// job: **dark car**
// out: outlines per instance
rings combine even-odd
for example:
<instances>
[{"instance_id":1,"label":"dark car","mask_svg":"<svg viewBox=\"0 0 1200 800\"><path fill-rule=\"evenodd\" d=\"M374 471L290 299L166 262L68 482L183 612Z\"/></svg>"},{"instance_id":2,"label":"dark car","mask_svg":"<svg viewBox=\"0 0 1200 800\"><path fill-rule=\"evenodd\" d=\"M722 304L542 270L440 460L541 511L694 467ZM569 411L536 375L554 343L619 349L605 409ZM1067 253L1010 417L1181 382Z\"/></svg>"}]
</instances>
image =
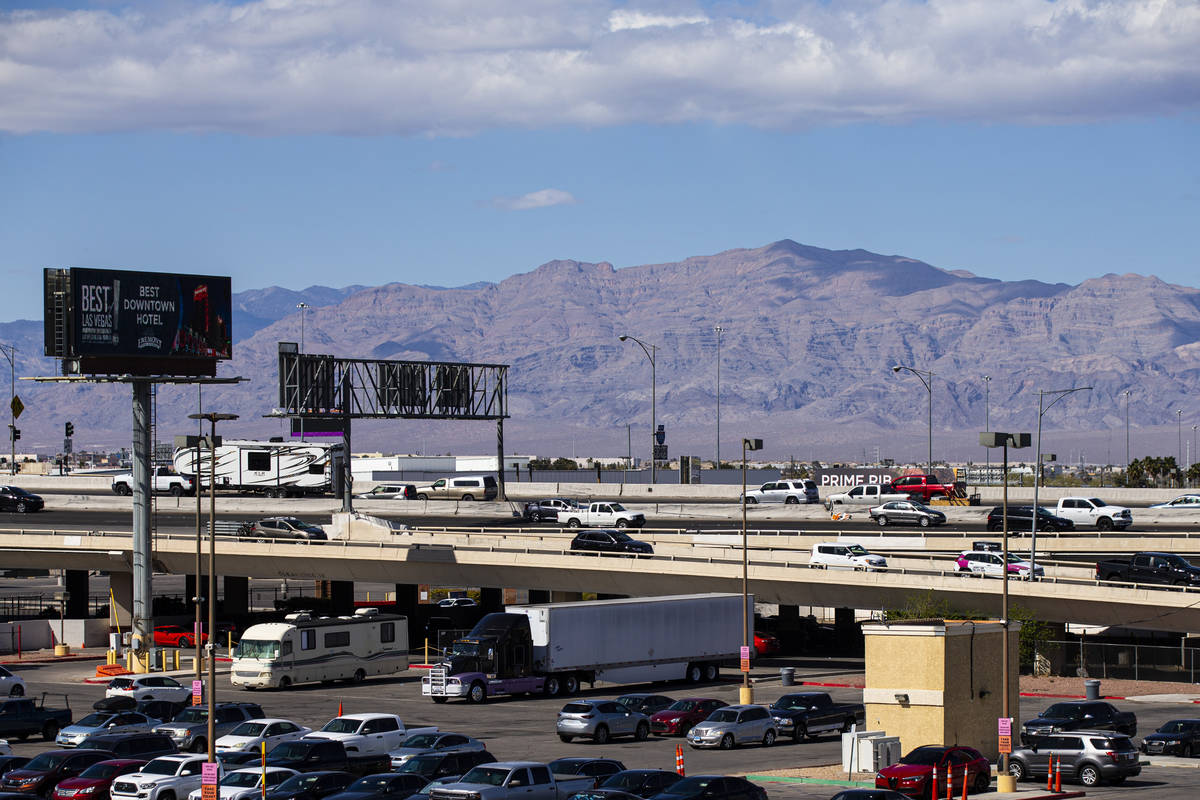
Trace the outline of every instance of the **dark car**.
<instances>
[{"instance_id":1,"label":"dark car","mask_svg":"<svg viewBox=\"0 0 1200 800\"><path fill-rule=\"evenodd\" d=\"M273 517L263 519L239 530L238 535L244 538L254 539L263 542L273 539L308 541L325 541L328 537L322 528L294 517Z\"/></svg>"},{"instance_id":2,"label":"dark car","mask_svg":"<svg viewBox=\"0 0 1200 800\"><path fill-rule=\"evenodd\" d=\"M1128 736L1107 731L1087 731L1077 730L1039 737L1027 746L1015 748L1009 759L1009 773L1019 780L1029 778L1036 779L1048 775L1052 761L1056 771L1060 771L1064 780L1080 782L1086 786L1096 786L1104 782L1119 783L1130 777L1140 774L1141 766L1137 750Z\"/></svg>"},{"instance_id":3,"label":"dark car","mask_svg":"<svg viewBox=\"0 0 1200 800\"><path fill-rule=\"evenodd\" d=\"M899 762L882 769L876 774L875 785L877 789L891 789L908 796L929 797L933 788L932 783L935 768L939 779L938 793L944 791L944 779L950 769L952 787L950 791L954 797L960 797L964 789L964 765L967 771L966 783L970 790L978 793L988 790L991 781L990 762L978 750L964 746L926 745L914 749L901 758Z\"/></svg>"},{"instance_id":4,"label":"dark car","mask_svg":"<svg viewBox=\"0 0 1200 800\"><path fill-rule=\"evenodd\" d=\"M615 789L595 788L574 793L569 796L566 800L641 800L638 796L630 793Z\"/></svg>"},{"instance_id":5,"label":"dark car","mask_svg":"<svg viewBox=\"0 0 1200 800\"><path fill-rule=\"evenodd\" d=\"M0 511L14 511L22 513L28 513L43 510L44 506L43 498L17 486L0 486Z\"/></svg>"},{"instance_id":6,"label":"dark car","mask_svg":"<svg viewBox=\"0 0 1200 800\"><path fill-rule=\"evenodd\" d=\"M628 769L616 773L604 779L597 788L602 791L619 792L631 794L641 798L649 798L666 789L684 777L675 772L651 769Z\"/></svg>"},{"instance_id":7,"label":"dark car","mask_svg":"<svg viewBox=\"0 0 1200 800\"><path fill-rule=\"evenodd\" d=\"M493 763L497 760L489 751L456 752L420 755L415 756L396 769L397 773L409 773L419 775L431 781L446 777L464 774L474 767L482 764Z\"/></svg>"},{"instance_id":8,"label":"dark car","mask_svg":"<svg viewBox=\"0 0 1200 800\"><path fill-rule=\"evenodd\" d=\"M79 747L106 751L110 753L109 758L125 758L150 760L156 757L178 753L178 748L167 735L152 733L107 734L89 737Z\"/></svg>"},{"instance_id":9,"label":"dark car","mask_svg":"<svg viewBox=\"0 0 1200 800\"><path fill-rule=\"evenodd\" d=\"M842 791L833 796L832 800L908 800L907 796L893 790L873 788L856 788Z\"/></svg>"},{"instance_id":10,"label":"dark car","mask_svg":"<svg viewBox=\"0 0 1200 800\"><path fill-rule=\"evenodd\" d=\"M691 727L704 720L715 710L728 704L724 701L711 698L687 698L677 701L669 707L652 715L650 719L652 732L661 735L672 735L685 736Z\"/></svg>"},{"instance_id":11,"label":"dark car","mask_svg":"<svg viewBox=\"0 0 1200 800\"><path fill-rule=\"evenodd\" d=\"M48 797L55 786L63 780L77 776L93 764L114 757L112 753L88 749L46 751L34 757L23 767L10 771L0 779L0 791Z\"/></svg>"},{"instance_id":12,"label":"dark car","mask_svg":"<svg viewBox=\"0 0 1200 800\"><path fill-rule=\"evenodd\" d=\"M923 527L942 525L946 522L945 514L913 500L895 500L869 509L868 513L872 520L881 527L885 527L891 524L914 524Z\"/></svg>"},{"instance_id":13,"label":"dark car","mask_svg":"<svg viewBox=\"0 0 1200 800\"><path fill-rule=\"evenodd\" d=\"M138 771L148 762L138 759L109 759L94 763L76 777L67 779L60 782L54 792L54 800L108 800L111 786L115 778Z\"/></svg>"},{"instance_id":14,"label":"dark car","mask_svg":"<svg viewBox=\"0 0 1200 800\"><path fill-rule=\"evenodd\" d=\"M218 761L226 772L247 767L256 767L262 765L262 757L260 752L254 751L217 751L215 755Z\"/></svg>"},{"instance_id":15,"label":"dark car","mask_svg":"<svg viewBox=\"0 0 1200 800\"><path fill-rule=\"evenodd\" d=\"M1191 757L1200 751L1200 719L1177 719L1166 722L1153 733L1144 737L1140 746L1141 752L1147 754L1164 754Z\"/></svg>"},{"instance_id":16,"label":"dark car","mask_svg":"<svg viewBox=\"0 0 1200 800\"><path fill-rule=\"evenodd\" d=\"M1038 717L1023 723L1021 741L1028 743L1038 736L1074 730L1110 730L1132 736L1136 735L1137 721L1134 712L1122 712L1106 701L1067 701L1052 704Z\"/></svg>"},{"instance_id":17,"label":"dark car","mask_svg":"<svg viewBox=\"0 0 1200 800\"><path fill-rule=\"evenodd\" d=\"M675 701L672 697L648 693L630 693L618 697L615 702L623 705L630 710L650 716L655 713L670 707Z\"/></svg>"},{"instance_id":18,"label":"dark car","mask_svg":"<svg viewBox=\"0 0 1200 800\"><path fill-rule=\"evenodd\" d=\"M266 794L266 800L319 800L333 794L344 791L355 779L355 775L342 771L320 771L296 775L284 781Z\"/></svg>"},{"instance_id":19,"label":"dark car","mask_svg":"<svg viewBox=\"0 0 1200 800\"><path fill-rule=\"evenodd\" d=\"M551 773L557 775L573 775L593 777L595 779L593 788L597 787L608 777L626 769L624 764L618 760L606 758L572 757L563 757L547 763Z\"/></svg>"},{"instance_id":20,"label":"dark car","mask_svg":"<svg viewBox=\"0 0 1200 800\"><path fill-rule=\"evenodd\" d=\"M1074 521L1056 515L1046 508L1038 506L1037 530L1052 532L1074 530ZM1033 506L1017 506L1009 505L1008 510L1008 530L1016 532L1032 530ZM993 532L1002 530L1004 517L1003 506L993 507L987 518L987 529Z\"/></svg>"},{"instance_id":21,"label":"dark car","mask_svg":"<svg viewBox=\"0 0 1200 800\"><path fill-rule=\"evenodd\" d=\"M702 775L683 778L658 794L653 796L654 800L767 800L767 794L763 788L741 777L714 775Z\"/></svg>"},{"instance_id":22,"label":"dark car","mask_svg":"<svg viewBox=\"0 0 1200 800\"><path fill-rule=\"evenodd\" d=\"M653 554L653 546L646 542L634 539L622 531L616 530L594 530L582 532L576 535L570 545L570 549L574 551L587 551L610 552L638 554Z\"/></svg>"},{"instance_id":23,"label":"dark car","mask_svg":"<svg viewBox=\"0 0 1200 800\"><path fill-rule=\"evenodd\" d=\"M410 773L404 774L388 773L364 776L351 784L344 790L329 796L331 800L402 800L422 790L429 781L420 775Z\"/></svg>"},{"instance_id":24,"label":"dark car","mask_svg":"<svg viewBox=\"0 0 1200 800\"><path fill-rule=\"evenodd\" d=\"M551 498L532 501L525 504L522 513L523 520L534 522L550 521L556 523L558 511L566 511L579 507L576 502L568 499L560 498Z\"/></svg>"},{"instance_id":25,"label":"dark car","mask_svg":"<svg viewBox=\"0 0 1200 800\"><path fill-rule=\"evenodd\" d=\"M29 762L30 758L24 756L6 755L0 757L0 777L15 769L21 768Z\"/></svg>"}]
</instances>

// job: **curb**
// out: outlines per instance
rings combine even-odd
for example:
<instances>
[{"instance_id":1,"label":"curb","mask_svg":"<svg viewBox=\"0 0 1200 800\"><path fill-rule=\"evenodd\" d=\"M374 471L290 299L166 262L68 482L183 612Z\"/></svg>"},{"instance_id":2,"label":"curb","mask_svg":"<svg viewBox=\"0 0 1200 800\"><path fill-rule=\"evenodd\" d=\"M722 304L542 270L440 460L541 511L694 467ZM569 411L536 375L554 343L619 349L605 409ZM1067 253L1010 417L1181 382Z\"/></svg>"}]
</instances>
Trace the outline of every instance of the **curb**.
<instances>
[{"instance_id":1,"label":"curb","mask_svg":"<svg viewBox=\"0 0 1200 800\"><path fill-rule=\"evenodd\" d=\"M849 788L874 788L874 781L852 781L798 777L758 775L751 774L745 776L746 779L759 782L774 782L837 786Z\"/></svg>"},{"instance_id":2,"label":"curb","mask_svg":"<svg viewBox=\"0 0 1200 800\"><path fill-rule=\"evenodd\" d=\"M1027 692L1020 692L1019 695L1023 697L1057 698L1062 699L1087 699L1086 695L1070 694L1041 693ZM1105 700L1128 700L1129 698L1122 696L1103 695L1100 699Z\"/></svg>"}]
</instances>

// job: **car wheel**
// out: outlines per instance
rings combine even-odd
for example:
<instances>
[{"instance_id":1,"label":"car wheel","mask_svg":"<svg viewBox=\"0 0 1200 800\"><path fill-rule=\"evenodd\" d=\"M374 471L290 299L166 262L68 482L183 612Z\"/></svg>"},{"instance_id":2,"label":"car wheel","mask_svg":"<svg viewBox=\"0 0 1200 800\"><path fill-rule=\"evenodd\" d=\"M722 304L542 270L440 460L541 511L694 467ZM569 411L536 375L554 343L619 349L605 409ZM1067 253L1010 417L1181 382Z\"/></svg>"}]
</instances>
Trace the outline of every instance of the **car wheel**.
<instances>
[{"instance_id":1,"label":"car wheel","mask_svg":"<svg viewBox=\"0 0 1200 800\"><path fill-rule=\"evenodd\" d=\"M580 523L579 519L575 518L570 518L567 523L567 527L572 528L580 528Z\"/></svg>"},{"instance_id":2,"label":"car wheel","mask_svg":"<svg viewBox=\"0 0 1200 800\"><path fill-rule=\"evenodd\" d=\"M485 687L482 683L477 681L472 684L469 690L468 698L469 702L479 704L485 702L487 697L487 692Z\"/></svg>"},{"instance_id":3,"label":"car wheel","mask_svg":"<svg viewBox=\"0 0 1200 800\"><path fill-rule=\"evenodd\" d=\"M189 749L190 752L195 753L205 753L207 750L207 742L202 738L196 738L193 742Z\"/></svg>"},{"instance_id":4,"label":"car wheel","mask_svg":"<svg viewBox=\"0 0 1200 800\"><path fill-rule=\"evenodd\" d=\"M607 743L609 740L609 730L606 725L599 725L596 729L593 738L594 743L602 745Z\"/></svg>"},{"instance_id":5,"label":"car wheel","mask_svg":"<svg viewBox=\"0 0 1200 800\"><path fill-rule=\"evenodd\" d=\"M53 741L59 731L59 724L52 720L45 723L42 729L42 736L44 741Z\"/></svg>"},{"instance_id":6,"label":"car wheel","mask_svg":"<svg viewBox=\"0 0 1200 800\"><path fill-rule=\"evenodd\" d=\"M29 510L27 504L23 501L18 501L15 506L15 510L20 513L25 513Z\"/></svg>"},{"instance_id":7,"label":"car wheel","mask_svg":"<svg viewBox=\"0 0 1200 800\"><path fill-rule=\"evenodd\" d=\"M929 517L922 516L919 521L920 527L929 527L930 523Z\"/></svg>"},{"instance_id":8,"label":"car wheel","mask_svg":"<svg viewBox=\"0 0 1200 800\"><path fill-rule=\"evenodd\" d=\"M758 502L757 498L751 497L747 497L746 500L746 504L758 504Z\"/></svg>"},{"instance_id":9,"label":"car wheel","mask_svg":"<svg viewBox=\"0 0 1200 800\"><path fill-rule=\"evenodd\" d=\"M185 649L192 647L192 643L190 639L185 636L181 636L177 642L177 647Z\"/></svg>"},{"instance_id":10,"label":"car wheel","mask_svg":"<svg viewBox=\"0 0 1200 800\"><path fill-rule=\"evenodd\" d=\"M1013 777L1017 782L1025 779L1028 777L1027 768L1023 762L1018 760L1009 760L1009 775Z\"/></svg>"},{"instance_id":11,"label":"car wheel","mask_svg":"<svg viewBox=\"0 0 1200 800\"><path fill-rule=\"evenodd\" d=\"M117 494L123 496L127 496L131 494L131 489L128 485L124 484L118 484L114 489Z\"/></svg>"},{"instance_id":12,"label":"car wheel","mask_svg":"<svg viewBox=\"0 0 1200 800\"><path fill-rule=\"evenodd\" d=\"M848 733L852 730L855 724L855 720L849 718L844 721L841 730L842 734Z\"/></svg>"},{"instance_id":13,"label":"car wheel","mask_svg":"<svg viewBox=\"0 0 1200 800\"><path fill-rule=\"evenodd\" d=\"M469 502L473 501L474 499L473 495L469 494L464 494L461 499L462 501Z\"/></svg>"},{"instance_id":14,"label":"car wheel","mask_svg":"<svg viewBox=\"0 0 1200 800\"><path fill-rule=\"evenodd\" d=\"M1082 767L1079 772L1079 779L1082 784L1089 787L1099 785L1101 778L1100 770L1094 765L1089 764Z\"/></svg>"},{"instance_id":15,"label":"car wheel","mask_svg":"<svg viewBox=\"0 0 1200 800\"><path fill-rule=\"evenodd\" d=\"M1184 743L1181 748L1181 756L1190 758L1193 754L1192 744L1188 743Z\"/></svg>"},{"instance_id":16,"label":"car wheel","mask_svg":"<svg viewBox=\"0 0 1200 800\"><path fill-rule=\"evenodd\" d=\"M423 493L418 493L415 499L419 500L420 501L424 501L428 499L427 495Z\"/></svg>"},{"instance_id":17,"label":"car wheel","mask_svg":"<svg viewBox=\"0 0 1200 800\"><path fill-rule=\"evenodd\" d=\"M881 515L877 517L876 521L879 527L886 527L888 524L888 520L885 515Z\"/></svg>"},{"instance_id":18,"label":"car wheel","mask_svg":"<svg viewBox=\"0 0 1200 800\"><path fill-rule=\"evenodd\" d=\"M573 674L569 674L564 677L562 684L565 695L573 695L579 691L579 680L577 676Z\"/></svg>"},{"instance_id":19,"label":"car wheel","mask_svg":"<svg viewBox=\"0 0 1200 800\"><path fill-rule=\"evenodd\" d=\"M289 676L284 676L280 679L278 688L282 690L290 689L292 682Z\"/></svg>"},{"instance_id":20,"label":"car wheel","mask_svg":"<svg viewBox=\"0 0 1200 800\"><path fill-rule=\"evenodd\" d=\"M769 729L765 733L763 737L762 742L763 746L769 746L773 745L776 739L776 734L774 730Z\"/></svg>"},{"instance_id":21,"label":"car wheel","mask_svg":"<svg viewBox=\"0 0 1200 800\"><path fill-rule=\"evenodd\" d=\"M551 697L555 697L559 695L561 691L561 684L559 679L557 676L551 675L546 678L543 686L543 690L546 695Z\"/></svg>"},{"instance_id":22,"label":"car wheel","mask_svg":"<svg viewBox=\"0 0 1200 800\"><path fill-rule=\"evenodd\" d=\"M1113 528L1112 520L1106 517L1100 518L1097 523L1097 529L1101 531L1111 531Z\"/></svg>"},{"instance_id":23,"label":"car wheel","mask_svg":"<svg viewBox=\"0 0 1200 800\"><path fill-rule=\"evenodd\" d=\"M184 494L183 487L178 485L175 485L170 488L170 494L175 497L180 497Z\"/></svg>"},{"instance_id":24,"label":"car wheel","mask_svg":"<svg viewBox=\"0 0 1200 800\"><path fill-rule=\"evenodd\" d=\"M785 505L798 505L799 501L797 497L792 496L788 496L785 500Z\"/></svg>"},{"instance_id":25,"label":"car wheel","mask_svg":"<svg viewBox=\"0 0 1200 800\"><path fill-rule=\"evenodd\" d=\"M994 522L989 521L987 525L987 531L992 532L1000 531L1002 528L1001 524Z\"/></svg>"},{"instance_id":26,"label":"car wheel","mask_svg":"<svg viewBox=\"0 0 1200 800\"><path fill-rule=\"evenodd\" d=\"M174 792L168 790L158 795L158 800L175 800L175 796Z\"/></svg>"},{"instance_id":27,"label":"car wheel","mask_svg":"<svg viewBox=\"0 0 1200 800\"><path fill-rule=\"evenodd\" d=\"M806 725L798 721L793 728L793 737L794 741L799 742L809 737Z\"/></svg>"},{"instance_id":28,"label":"car wheel","mask_svg":"<svg viewBox=\"0 0 1200 800\"><path fill-rule=\"evenodd\" d=\"M976 775L972 785L972 791L977 794L987 792L990 786L990 778L989 774L981 772Z\"/></svg>"},{"instance_id":29,"label":"car wheel","mask_svg":"<svg viewBox=\"0 0 1200 800\"><path fill-rule=\"evenodd\" d=\"M732 749L737 745L732 734L725 734L720 741L720 749L727 750Z\"/></svg>"},{"instance_id":30,"label":"car wheel","mask_svg":"<svg viewBox=\"0 0 1200 800\"><path fill-rule=\"evenodd\" d=\"M559 736L560 740L564 743L570 743L573 739L573 737L568 735L564 735L560 734Z\"/></svg>"},{"instance_id":31,"label":"car wheel","mask_svg":"<svg viewBox=\"0 0 1200 800\"><path fill-rule=\"evenodd\" d=\"M356 683L362 683L365 679L366 675L364 670L360 668L355 671L351 679L351 682Z\"/></svg>"},{"instance_id":32,"label":"car wheel","mask_svg":"<svg viewBox=\"0 0 1200 800\"><path fill-rule=\"evenodd\" d=\"M628 527L628 521L624 519L618 519L615 526L619 529L624 529Z\"/></svg>"},{"instance_id":33,"label":"car wheel","mask_svg":"<svg viewBox=\"0 0 1200 800\"><path fill-rule=\"evenodd\" d=\"M10 688L9 697L20 697L24 695L25 691L23 685L17 684Z\"/></svg>"},{"instance_id":34,"label":"car wheel","mask_svg":"<svg viewBox=\"0 0 1200 800\"><path fill-rule=\"evenodd\" d=\"M644 722L639 722L635 730L634 737L636 741L645 741L649 736L650 731L648 724Z\"/></svg>"}]
</instances>

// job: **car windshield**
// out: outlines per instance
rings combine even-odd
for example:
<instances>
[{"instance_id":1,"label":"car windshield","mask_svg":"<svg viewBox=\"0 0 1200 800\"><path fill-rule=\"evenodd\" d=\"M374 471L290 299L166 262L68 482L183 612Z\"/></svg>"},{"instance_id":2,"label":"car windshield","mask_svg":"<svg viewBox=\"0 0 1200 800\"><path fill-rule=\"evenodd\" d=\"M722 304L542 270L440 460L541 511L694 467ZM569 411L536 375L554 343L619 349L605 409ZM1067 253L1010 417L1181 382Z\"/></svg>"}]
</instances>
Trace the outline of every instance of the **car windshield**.
<instances>
[{"instance_id":1,"label":"car windshield","mask_svg":"<svg viewBox=\"0 0 1200 800\"><path fill-rule=\"evenodd\" d=\"M112 719L115 715L110 713L96 712L86 716L75 723L78 726L95 728L102 727L108 720Z\"/></svg>"},{"instance_id":2,"label":"car windshield","mask_svg":"<svg viewBox=\"0 0 1200 800\"><path fill-rule=\"evenodd\" d=\"M402 743L401 747L412 748L424 748L433 747L436 743L440 734L416 734L405 739Z\"/></svg>"},{"instance_id":3,"label":"car windshield","mask_svg":"<svg viewBox=\"0 0 1200 800\"><path fill-rule=\"evenodd\" d=\"M863 546L856 544L847 545L847 550L850 555L859 556L865 556L870 554Z\"/></svg>"},{"instance_id":4,"label":"car windshield","mask_svg":"<svg viewBox=\"0 0 1200 800\"><path fill-rule=\"evenodd\" d=\"M256 787L261 776L261 771L256 770L254 771L239 771L233 772L227 775L220 781L220 785L232 787Z\"/></svg>"},{"instance_id":5,"label":"car windshield","mask_svg":"<svg viewBox=\"0 0 1200 800\"><path fill-rule=\"evenodd\" d=\"M451 654L465 656L474 657L479 654L479 647L477 643L464 641L457 641L452 644Z\"/></svg>"},{"instance_id":6,"label":"car windshield","mask_svg":"<svg viewBox=\"0 0 1200 800\"><path fill-rule=\"evenodd\" d=\"M89 779L106 779L113 776L120 768L120 765L106 762L99 762L89 767L79 775L80 778Z\"/></svg>"},{"instance_id":7,"label":"car windshield","mask_svg":"<svg viewBox=\"0 0 1200 800\"><path fill-rule=\"evenodd\" d=\"M281 794L292 794L301 792L312 786L320 779L320 775L314 774L301 774L290 777L281 783L275 788L274 792Z\"/></svg>"},{"instance_id":8,"label":"car windshield","mask_svg":"<svg viewBox=\"0 0 1200 800\"><path fill-rule=\"evenodd\" d=\"M176 716L172 721L174 723L197 723L206 721L207 717L207 708L193 706L185 709Z\"/></svg>"},{"instance_id":9,"label":"car windshield","mask_svg":"<svg viewBox=\"0 0 1200 800\"><path fill-rule=\"evenodd\" d=\"M737 722L737 711L719 709L710 714L706 721L711 722Z\"/></svg>"},{"instance_id":10,"label":"car windshield","mask_svg":"<svg viewBox=\"0 0 1200 800\"><path fill-rule=\"evenodd\" d=\"M395 777L389 774L378 774L368 776L361 778L350 785L346 790L350 792L381 792L386 790L389 784Z\"/></svg>"},{"instance_id":11,"label":"car windshield","mask_svg":"<svg viewBox=\"0 0 1200 800\"><path fill-rule=\"evenodd\" d=\"M266 727L266 723L256 722L244 722L233 729L230 733L231 736L257 737L261 735Z\"/></svg>"},{"instance_id":12,"label":"car windshield","mask_svg":"<svg viewBox=\"0 0 1200 800\"><path fill-rule=\"evenodd\" d=\"M180 765L178 760L155 759L141 768L140 770L143 774L166 775L175 775Z\"/></svg>"},{"instance_id":13,"label":"car windshield","mask_svg":"<svg viewBox=\"0 0 1200 800\"><path fill-rule=\"evenodd\" d=\"M415 757L407 761L395 771L406 773L413 773L427 776L435 772L443 757L435 755L430 756L421 756Z\"/></svg>"},{"instance_id":14,"label":"car windshield","mask_svg":"<svg viewBox=\"0 0 1200 800\"><path fill-rule=\"evenodd\" d=\"M50 771L56 769L65 759L67 754L57 753L43 753L33 758L23 769L30 771Z\"/></svg>"},{"instance_id":15,"label":"car windshield","mask_svg":"<svg viewBox=\"0 0 1200 800\"><path fill-rule=\"evenodd\" d=\"M472 769L464 775L461 782L497 786L501 786L509 774L509 769L492 767L481 766Z\"/></svg>"},{"instance_id":16,"label":"car windshield","mask_svg":"<svg viewBox=\"0 0 1200 800\"><path fill-rule=\"evenodd\" d=\"M799 695L786 695L779 698L771 707L772 709L789 710L806 710L812 707L811 701L807 698Z\"/></svg>"},{"instance_id":17,"label":"car windshield","mask_svg":"<svg viewBox=\"0 0 1200 800\"><path fill-rule=\"evenodd\" d=\"M672 704L667 710L682 712L689 712L695 710L699 705L698 701L692 700L679 700Z\"/></svg>"},{"instance_id":18,"label":"car windshield","mask_svg":"<svg viewBox=\"0 0 1200 800\"><path fill-rule=\"evenodd\" d=\"M1187 733L1195 730L1199 725L1195 722L1183 720L1172 720L1159 727L1156 731L1157 733L1170 734Z\"/></svg>"},{"instance_id":19,"label":"car windshield","mask_svg":"<svg viewBox=\"0 0 1200 800\"><path fill-rule=\"evenodd\" d=\"M238 644L234 654L236 658L271 660L278 657L280 645L278 641L262 640L253 640L241 639Z\"/></svg>"},{"instance_id":20,"label":"car windshield","mask_svg":"<svg viewBox=\"0 0 1200 800\"><path fill-rule=\"evenodd\" d=\"M332 720L319 730L325 732L354 734L359 728L363 721L340 717Z\"/></svg>"},{"instance_id":21,"label":"car windshield","mask_svg":"<svg viewBox=\"0 0 1200 800\"><path fill-rule=\"evenodd\" d=\"M1178 555L1172 554L1166 554L1160 557L1174 567L1181 569L1185 569L1191 566L1190 562Z\"/></svg>"},{"instance_id":22,"label":"car windshield","mask_svg":"<svg viewBox=\"0 0 1200 800\"><path fill-rule=\"evenodd\" d=\"M915 502L911 502L911 507L917 510L928 513L941 513L939 512L935 512L927 506L921 503Z\"/></svg>"},{"instance_id":23,"label":"car windshield","mask_svg":"<svg viewBox=\"0 0 1200 800\"><path fill-rule=\"evenodd\" d=\"M918 747L900 759L900 763L912 765L934 765L939 763L945 749L938 747Z\"/></svg>"},{"instance_id":24,"label":"car windshield","mask_svg":"<svg viewBox=\"0 0 1200 800\"><path fill-rule=\"evenodd\" d=\"M1077 704L1065 703L1056 703L1045 710L1042 715L1043 717L1066 718L1074 719L1083 717L1083 712L1082 707Z\"/></svg>"},{"instance_id":25,"label":"car windshield","mask_svg":"<svg viewBox=\"0 0 1200 800\"><path fill-rule=\"evenodd\" d=\"M688 796L700 794L713 778L705 776L701 777L685 778L662 790L662 794L675 794Z\"/></svg>"}]
</instances>

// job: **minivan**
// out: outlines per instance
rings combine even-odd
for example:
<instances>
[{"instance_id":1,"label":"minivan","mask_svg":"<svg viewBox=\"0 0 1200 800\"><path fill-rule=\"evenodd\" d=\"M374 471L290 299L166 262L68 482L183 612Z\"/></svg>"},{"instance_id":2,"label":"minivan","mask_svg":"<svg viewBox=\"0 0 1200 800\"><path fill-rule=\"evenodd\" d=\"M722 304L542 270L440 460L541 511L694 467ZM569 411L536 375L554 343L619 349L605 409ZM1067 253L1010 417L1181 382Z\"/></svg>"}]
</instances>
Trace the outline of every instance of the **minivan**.
<instances>
[{"instance_id":1,"label":"minivan","mask_svg":"<svg viewBox=\"0 0 1200 800\"><path fill-rule=\"evenodd\" d=\"M471 476L444 478L436 480L430 485L417 487L416 500L444 499L467 501L480 500L489 501L495 499L499 493L496 478L487 474L487 476Z\"/></svg>"}]
</instances>

